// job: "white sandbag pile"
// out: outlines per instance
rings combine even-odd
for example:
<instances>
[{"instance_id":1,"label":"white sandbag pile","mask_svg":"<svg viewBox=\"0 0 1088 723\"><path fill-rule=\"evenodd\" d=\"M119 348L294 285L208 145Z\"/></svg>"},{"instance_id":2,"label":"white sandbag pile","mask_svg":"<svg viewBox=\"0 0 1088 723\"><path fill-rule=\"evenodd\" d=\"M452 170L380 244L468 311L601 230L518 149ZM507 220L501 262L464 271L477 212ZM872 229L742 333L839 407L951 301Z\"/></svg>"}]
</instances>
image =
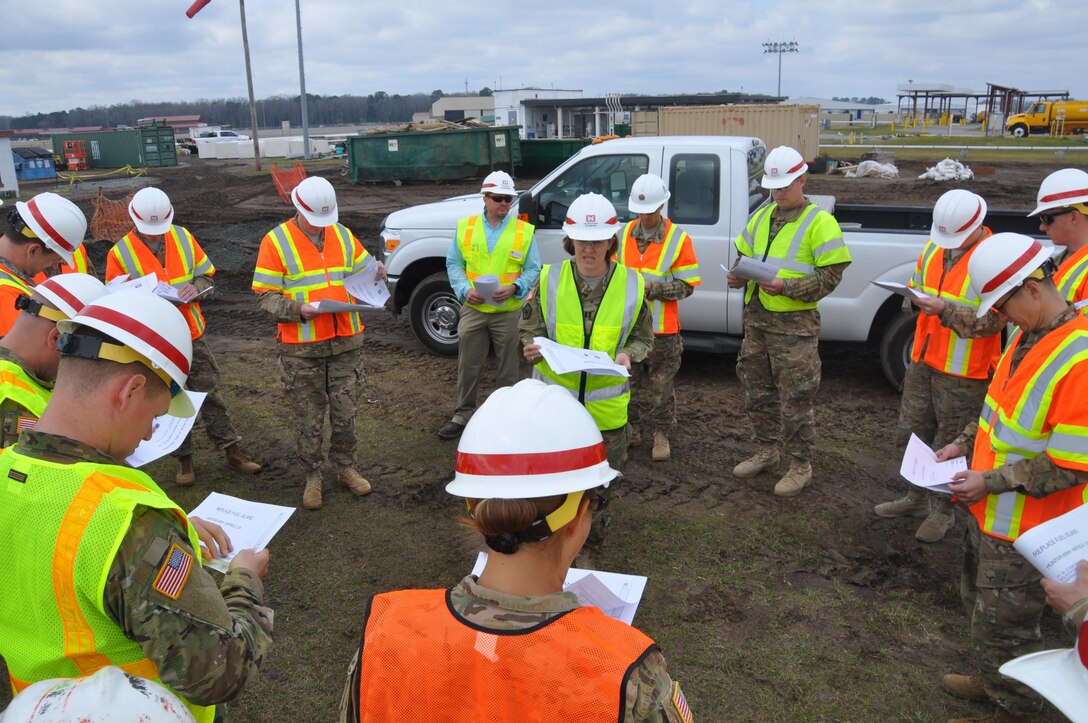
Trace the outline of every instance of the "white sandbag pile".
<instances>
[{"instance_id":1,"label":"white sandbag pile","mask_svg":"<svg viewBox=\"0 0 1088 723\"><path fill-rule=\"evenodd\" d=\"M930 168L918 177L920 179L928 179L940 181L950 181L969 180L974 178L974 172L962 163L958 161L947 158L940 162L935 166Z\"/></svg>"},{"instance_id":2,"label":"white sandbag pile","mask_svg":"<svg viewBox=\"0 0 1088 723\"><path fill-rule=\"evenodd\" d=\"M899 174L896 166L889 163L885 164L872 160L864 160L854 169L845 171L844 175L851 178L862 177L898 178Z\"/></svg>"}]
</instances>

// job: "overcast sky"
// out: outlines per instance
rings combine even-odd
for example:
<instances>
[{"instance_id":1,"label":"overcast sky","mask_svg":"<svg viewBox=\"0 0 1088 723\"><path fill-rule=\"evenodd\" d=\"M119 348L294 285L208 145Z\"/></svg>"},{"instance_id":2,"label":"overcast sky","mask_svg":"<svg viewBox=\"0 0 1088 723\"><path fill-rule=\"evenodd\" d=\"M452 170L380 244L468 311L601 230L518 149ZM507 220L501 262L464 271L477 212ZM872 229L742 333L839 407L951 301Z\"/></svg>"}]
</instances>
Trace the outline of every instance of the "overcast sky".
<instances>
[{"instance_id":1,"label":"overcast sky","mask_svg":"<svg viewBox=\"0 0 1088 723\"><path fill-rule=\"evenodd\" d=\"M438 0L301 0L307 91L321 95L419 92L472 90L531 86L581 89L589 97L611 92L657 94L728 90L775 94L778 56L763 54L762 42L797 40L801 52L782 57L782 94L795 97L878 96L894 101L897 83L942 83L983 92L987 81L1028 89L1068 89L1076 99L1088 97L1086 36L1088 3L1073 0L627 0L623 11L609 14L606 3L566 0L485 2ZM128 102L246 96L238 1L214 0L191 20L183 15L192 0L0 0L5 42L0 60L0 116ZM294 0L247 0L246 9L256 98L299 92Z\"/></svg>"}]
</instances>

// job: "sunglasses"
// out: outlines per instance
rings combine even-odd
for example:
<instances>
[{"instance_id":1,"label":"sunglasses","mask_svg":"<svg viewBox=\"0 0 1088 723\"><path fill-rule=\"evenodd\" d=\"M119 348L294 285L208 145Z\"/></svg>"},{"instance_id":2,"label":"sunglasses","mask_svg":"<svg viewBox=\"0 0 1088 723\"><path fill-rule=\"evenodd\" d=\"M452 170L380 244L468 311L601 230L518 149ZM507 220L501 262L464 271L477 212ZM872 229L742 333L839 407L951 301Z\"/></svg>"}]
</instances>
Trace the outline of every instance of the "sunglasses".
<instances>
[{"instance_id":1,"label":"sunglasses","mask_svg":"<svg viewBox=\"0 0 1088 723\"><path fill-rule=\"evenodd\" d=\"M514 197L502 195L488 194L484 196L493 202L500 203L512 203Z\"/></svg>"},{"instance_id":2,"label":"sunglasses","mask_svg":"<svg viewBox=\"0 0 1088 723\"><path fill-rule=\"evenodd\" d=\"M573 243L582 247L587 247L598 248L607 242L605 240L588 240L590 241L582 240L572 239Z\"/></svg>"},{"instance_id":3,"label":"sunglasses","mask_svg":"<svg viewBox=\"0 0 1088 723\"><path fill-rule=\"evenodd\" d=\"M1066 208L1062 210L1050 213L1040 213L1039 218L1040 222L1045 225L1049 225L1053 224L1055 218L1072 213L1074 209L1070 208Z\"/></svg>"}]
</instances>

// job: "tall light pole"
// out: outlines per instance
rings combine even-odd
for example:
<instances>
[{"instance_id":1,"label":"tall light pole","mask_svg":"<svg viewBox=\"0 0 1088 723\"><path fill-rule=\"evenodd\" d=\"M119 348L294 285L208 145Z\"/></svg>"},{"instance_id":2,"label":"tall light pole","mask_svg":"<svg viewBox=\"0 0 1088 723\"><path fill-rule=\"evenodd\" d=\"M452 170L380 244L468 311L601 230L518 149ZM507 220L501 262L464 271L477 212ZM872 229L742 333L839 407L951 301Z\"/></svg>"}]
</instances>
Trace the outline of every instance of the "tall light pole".
<instances>
[{"instance_id":1,"label":"tall light pole","mask_svg":"<svg viewBox=\"0 0 1088 723\"><path fill-rule=\"evenodd\" d=\"M295 2L300 83L301 99L301 115L303 135L304 151L304 160L310 160L311 156L310 149L308 117L304 70L301 19L300 4L300 0L296 0Z\"/></svg>"},{"instance_id":2,"label":"tall light pole","mask_svg":"<svg viewBox=\"0 0 1088 723\"><path fill-rule=\"evenodd\" d=\"M777 96L781 98L781 83L782 55L786 53L795 53L799 52L799 47L797 41L791 41L787 42L766 42L762 43L764 54L778 54L778 77Z\"/></svg>"}]
</instances>

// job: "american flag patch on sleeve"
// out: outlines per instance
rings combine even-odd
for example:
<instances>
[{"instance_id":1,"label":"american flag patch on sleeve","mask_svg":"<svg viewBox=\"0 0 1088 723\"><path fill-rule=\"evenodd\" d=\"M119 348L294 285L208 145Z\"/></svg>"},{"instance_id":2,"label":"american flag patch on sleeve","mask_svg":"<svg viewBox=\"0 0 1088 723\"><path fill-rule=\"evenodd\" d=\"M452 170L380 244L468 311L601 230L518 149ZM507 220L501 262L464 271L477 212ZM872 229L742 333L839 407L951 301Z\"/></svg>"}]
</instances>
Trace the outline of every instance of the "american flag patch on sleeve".
<instances>
[{"instance_id":1,"label":"american flag patch on sleeve","mask_svg":"<svg viewBox=\"0 0 1088 723\"><path fill-rule=\"evenodd\" d=\"M20 433L25 430L31 430L35 428L37 419L33 417L19 416L16 423L16 432Z\"/></svg>"},{"instance_id":2,"label":"american flag patch on sleeve","mask_svg":"<svg viewBox=\"0 0 1088 723\"><path fill-rule=\"evenodd\" d=\"M671 697L671 701L681 720L687 723L692 723L693 717L684 695L678 682L674 682Z\"/></svg>"},{"instance_id":3,"label":"american flag patch on sleeve","mask_svg":"<svg viewBox=\"0 0 1088 723\"><path fill-rule=\"evenodd\" d=\"M193 563L192 555L175 543L171 548L153 583L153 589L174 600L178 599L191 571Z\"/></svg>"}]
</instances>

